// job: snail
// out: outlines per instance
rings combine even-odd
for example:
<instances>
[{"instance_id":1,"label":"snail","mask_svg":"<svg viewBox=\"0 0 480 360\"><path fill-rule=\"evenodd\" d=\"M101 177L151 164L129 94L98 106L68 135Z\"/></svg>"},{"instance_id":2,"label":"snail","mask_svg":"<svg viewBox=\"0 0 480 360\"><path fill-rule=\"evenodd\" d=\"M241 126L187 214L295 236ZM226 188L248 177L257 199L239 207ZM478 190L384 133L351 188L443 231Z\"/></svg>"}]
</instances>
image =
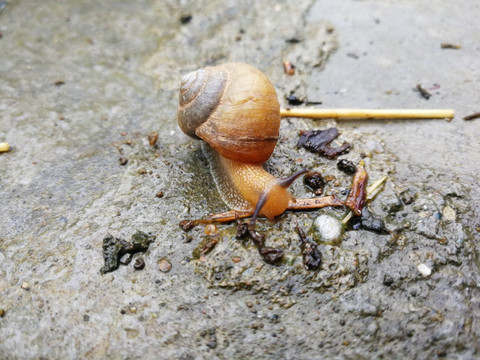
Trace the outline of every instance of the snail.
<instances>
[{"instance_id":1,"label":"snail","mask_svg":"<svg viewBox=\"0 0 480 360\"><path fill-rule=\"evenodd\" d=\"M241 63L229 63L194 71L184 76L181 82L178 113L178 123L183 132L193 138L204 140L202 147L209 162L211 171L218 190L224 202L234 211L247 216L252 215L253 224L258 214L271 219L283 213L294 198L287 189L290 184L308 170L302 170L285 179L277 179L261 166L272 154L279 137L280 119L280 105L273 85L261 71L250 65Z\"/></svg>"},{"instance_id":2,"label":"snail","mask_svg":"<svg viewBox=\"0 0 480 360\"><path fill-rule=\"evenodd\" d=\"M189 73L182 78L179 97L178 124L182 131L190 137L203 140L202 149L209 163L214 181L222 199L232 211L224 213L212 215L205 219L186 222L181 226L185 229L196 224L217 221L229 221L241 217L252 216L249 227L254 228L257 216L264 216L271 220L289 209L308 209L329 206L345 206L346 204L334 195L309 199L295 199L288 189L295 179L310 170L301 170L284 179L278 179L266 171L262 165L272 154L279 137L281 110L274 87L267 77L255 67L242 63L228 63L221 65L202 69ZM362 190L360 196L365 196Z\"/></svg>"},{"instance_id":3,"label":"snail","mask_svg":"<svg viewBox=\"0 0 480 360\"><path fill-rule=\"evenodd\" d=\"M193 138L202 140L202 149L208 161L214 181L222 199L231 210L224 213L216 214L197 220L182 220L179 225L186 231L199 224L228 221L251 216L249 224L239 222L237 238L248 232L265 261L272 264L277 263L283 256L282 250L265 246L264 236L255 231L256 218L260 215L272 219L288 210L321 208L327 206L343 206L351 210L341 222L347 223L351 216L361 216L369 193L370 200L388 177L383 177L367 189L368 174L365 170L363 160L358 164L347 199L343 202L334 195L304 199L295 199L288 189L295 179L310 170L301 170L284 179L277 179L263 168L262 164L270 158L278 141L281 117L336 118L387 118L453 118L454 112L450 110L346 109L281 109L273 85L261 71L249 65L241 63L230 63L191 72L182 78L179 97L178 124L183 132ZM309 269L317 269L322 258L315 245L306 239L302 231L297 224L305 267ZM211 242L212 246L216 245L216 240Z\"/></svg>"}]
</instances>

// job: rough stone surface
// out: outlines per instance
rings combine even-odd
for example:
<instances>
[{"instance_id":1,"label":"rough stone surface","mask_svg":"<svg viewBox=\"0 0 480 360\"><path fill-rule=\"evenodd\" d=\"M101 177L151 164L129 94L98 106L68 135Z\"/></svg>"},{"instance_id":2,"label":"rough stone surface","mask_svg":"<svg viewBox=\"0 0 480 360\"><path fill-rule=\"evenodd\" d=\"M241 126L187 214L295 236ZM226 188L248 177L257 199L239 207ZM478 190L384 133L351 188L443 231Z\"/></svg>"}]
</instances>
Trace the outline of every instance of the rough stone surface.
<instances>
[{"instance_id":1,"label":"rough stone surface","mask_svg":"<svg viewBox=\"0 0 480 360\"><path fill-rule=\"evenodd\" d=\"M0 1L0 142L8 142L13 149L0 155L0 359L74 359L321 358L368 359L372 358L469 359L480 357L480 186L480 120L463 121L462 117L479 111L480 33L478 29L480 5L473 1L382 0L344 1L311 0L266 2L256 1ZM455 108L454 121L336 121L283 120L280 140L266 168L281 178L305 166L333 177L324 192L345 194L352 178L336 169L336 163L295 148L299 130L337 126L343 140L353 143L353 151L341 157L358 163L363 153L371 180L389 175L384 190L369 204L371 212L384 219L390 233L381 235L365 231L347 231L340 246L319 245L323 261L317 273L303 268L295 223L307 229L321 212L287 213L272 223L261 219L258 225L268 245L284 249L286 261L276 266L264 264L251 242L235 240L236 224L218 225L217 245L207 254L194 260L192 253L206 237L201 226L186 234L178 225L179 221L226 210L216 192L198 143L182 134L175 121L180 77L196 68L229 61L243 61L261 68L274 83L283 107L289 94L330 107L399 108ZM157 236L143 255L145 269L136 271L132 263L102 276L102 241L106 235L128 239L139 230ZM297 197L313 196L300 180L291 189ZM297 67L295 76L285 75L282 64L287 59ZM415 90L418 83L432 94L428 101ZM148 136L153 130L160 134L155 147L149 144ZM460 49L442 49L441 43L460 45ZM162 272L158 261L168 262L170 271ZM432 270L427 277L418 270L418 266Z\"/></svg>"}]
</instances>

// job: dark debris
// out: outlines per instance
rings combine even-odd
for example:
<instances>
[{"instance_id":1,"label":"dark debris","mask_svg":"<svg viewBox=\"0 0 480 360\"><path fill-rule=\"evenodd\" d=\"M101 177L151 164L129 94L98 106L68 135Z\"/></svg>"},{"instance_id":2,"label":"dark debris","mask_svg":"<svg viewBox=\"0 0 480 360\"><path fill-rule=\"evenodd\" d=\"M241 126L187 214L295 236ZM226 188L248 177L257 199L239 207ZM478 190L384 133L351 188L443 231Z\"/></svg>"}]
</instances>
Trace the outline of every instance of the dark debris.
<instances>
[{"instance_id":1,"label":"dark debris","mask_svg":"<svg viewBox=\"0 0 480 360\"><path fill-rule=\"evenodd\" d=\"M194 228L197 224L195 221L189 220L183 220L179 222L179 226L185 231L187 232Z\"/></svg>"},{"instance_id":2,"label":"dark debris","mask_svg":"<svg viewBox=\"0 0 480 360\"><path fill-rule=\"evenodd\" d=\"M338 156L342 154L347 153L351 148L351 144L345 142L341 145L337 147L331 147L330 143L339 136L339 131L335 128L330 128L325 130L315 130L301 131L297 145L299 147L303 147L309 151L317 153L330 159L334 159Z\"/></svg>"},{"instance_id":3,"label":"dark debris","mask_svg":"<svg viewBox=\"0 0 480 360\"><path fill-rule=\"evenodd\" d=\"M462 119L466 120L473 120L479 118L480 118L480 112L476 112L476 113L466 116Z\"/></svg>"},{"instance_id":4,"label":"dark debris","mask_svg":"<svg viewBox=\"0 0 480 360\"><path fill-rule=\"evenodd\" d=\"M432 96L432 94L422 87L421 84L417 84L416 88L414 89L419 92L421 96L427 100Z\"/></svg>"},{"instance_id":5,"label":"dark debris","mask_svg":"<svg viewBox=\"0 0 480 360\"><path fill-rule=\"evenodd\" d=\"M315 195L320 195L323 193L323 189L325 185L325 180L320 172L309 171L309 172L304 175L304 179L303 180L305 185L307 186L315 192Z\"/></svg>"},{"instance_id":6,"label":"dark debris","mask_svg":"<svg viewBox=\"0 0 480 360\"><path fill-rule=\"evenodd\" d=\"M372 214L366 206L362 210L361 216L352 217L348 223L349 227L353 230L359 230L361 229L374 232L380 234L388 234L390 233L386 227L384 221L379 217Z\"/></svg>"},{"instance_id":7,"label":"dark debris","mask_svg":"<svg viewBox=\"0 0 480 360\"><path fill-rule=\"evenodd\" d=\"M186 24L190 23L193 18L193 16L188 14L186 15L184 15L180 17L180 23L182 24Z\"/></svg>"},{"instance_id":8,"label":"dark debris","mask_svg":"<svg viewBox=\"0 0 480 360\"><path fill-rule=\"evenodd\" d=\"M461 49L461 45L449 43L441 43L440 47L442 48L440 49L454 49L456 50Z\"/></svg>"},{"instance_id":9,"label":"dark debris","mask_svg":"<svg viewBox=\"0 0 480 360\"><path fill-rule=\"evenodd\" d=\"M218 243L218 236L206 236L193 251L192 254L193 258L197 259L204 255L208 254Z\"/></svg>"},{"instance_id":10,"label":"dark debris","mask_svg":"<svg viewBox=\"0 0 480 360\"><path fill-rule=\"evenodd\" d=\"M302 251L303 261L304 267L308 270L316 270L320 267L322 259L321 258L321 254L317 247L317 246L314 242L307 238L302 228L300 228L297 223L297 229L300 239L301 243L300 247Z\"/></svg>"},{"instance_id":11,"label":"dark debris","mask_svg":"<svg viewBox=\"0 0 480 360\"><path fill-rule=\"evenodd\" d=\"M123 263L128 264L131 260L133 254L140 252L145 252L148 248L150 243L155 240L156 236L151 234L147 234L141 231L137 231L133 236L132 234L131 243L119 238L116 238L109 234L103 240L103 254L105 265L99 270L103 274L116 270L119 266L121 262L121 258L126 254L130 255L129 260L124 260Z\"/></svg>"},{"instance_id":12,"label":"dark debris","mask_svg":"<svg viewBox=\"0 0 480 360\"><path fill-rule=\"evenodd\" d=\"M135 270L142 270L145 266L145 262L143 258L144 257L137 257L135 260L134 264L133 266Z\"/></svg>"},{"instance_id":13,"label":"dark debris","mask_svg":"<svg viewBox=\"0 0 480 360\"><path fill-rule=\"evenodd\" d=\"M295 95L293 94L291 94L285 97L289 105L294 106L296 106L304 104L305 100L299 98Z\"/></svg>"},{"instance_id":14,"label":"dark debris","mask_svg":"<svg viewBox=\"0 0 480 360\"><path fill-rule=\"evenodd\" d=\"M337 162L337 168L341 171L347 174L352 175L356 173L357 169L354 163L351 161L344 159L342 159Z\"/></svg>"},{"instance_id":15,"label":"dark debris","mask_svg":"<svg viewBox=\"0 0 480 360\"><path fill-rule=\"evenodd\" d=\"M236 237L238 239L244 238L248 234L253 241L257 247L259 253L265 262L269 264L277 264L282 260L283 256L283 251L280 249L265 246L265 239L264 235L258 232L247 223L244 223L238 220L238 225Z\"/></svg>"},{"instance_id":16,"label":"dark debris","mask_svg":"<svg viewBox=\"0 0 480 360\"><path fill-rule=\"evenodd\" d=\"M291 44L295 44L299 43L303 41L301 38L296 37L292 37L287 39L286 38L285 42Z\"/></svg>"}]
</instances>

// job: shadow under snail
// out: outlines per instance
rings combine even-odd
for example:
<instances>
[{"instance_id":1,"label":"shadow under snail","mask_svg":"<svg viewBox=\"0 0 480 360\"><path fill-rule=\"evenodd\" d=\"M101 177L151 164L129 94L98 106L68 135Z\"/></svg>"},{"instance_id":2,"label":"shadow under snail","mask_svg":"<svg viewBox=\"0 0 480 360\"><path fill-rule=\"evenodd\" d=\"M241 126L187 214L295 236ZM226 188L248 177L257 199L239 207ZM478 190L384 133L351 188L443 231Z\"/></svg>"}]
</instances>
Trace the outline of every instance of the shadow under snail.
<instances>
[{"instance_id":1,"label":"shadow under snail","mask_svg":"<svg viewBox=\"0 0 480 360\"><path fill-rule=\"evenodd\" d=\"M203 140L202 149L209 163L213 178L222 199L231 210L221 214L212 215L201 220L189 221L190 225L219 221L230 221L238 218L251 216L250 226L253 230L257 216L264 216L271 220L289 209L308 209L329 206L343 206L348 204L333 196L320 197L309 199L295 199L287 189L295 179L309 171L304 169L284 179L278 179L266 171L262 165L272 154L278 139L281 118L280 107L275 89L267 77L259 70L252 66L241 63L229 63L197 70L184 76L181 82L178 113L178 123L183 132L193 138ZM363 199L365 194L359 194Z\"/></svg>"}]
</instances>

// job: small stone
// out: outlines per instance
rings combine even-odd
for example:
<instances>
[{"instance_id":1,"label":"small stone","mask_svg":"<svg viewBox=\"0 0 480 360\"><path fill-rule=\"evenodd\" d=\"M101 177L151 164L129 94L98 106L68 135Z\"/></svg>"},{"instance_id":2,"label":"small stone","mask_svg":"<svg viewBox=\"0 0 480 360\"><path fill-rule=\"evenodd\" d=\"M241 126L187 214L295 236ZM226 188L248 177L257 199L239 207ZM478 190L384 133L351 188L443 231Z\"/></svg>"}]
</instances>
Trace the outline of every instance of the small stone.
<instances>
[{"instance_id":1,"label":"small stone","mask_svg":"<svg viewBox=\"0 0 480 360\"><path fill-rule=\"evenodd\" d=\"M216 340L212 340L208 342L207 343L206 345L208 345L206 346L212 349L216 348L217 344Z\"/></svg>"},{"instance_id":2,"label":"small stone","mask_svg":"<svg viewBox=\"0 0 480 360\"><path fill-rule=\"evenodd\" d=\"M161 271L165 273L169 272L171 270L172 266L171 262L167 259L163 258L158 261L158 266L160 270Z\"/></svg>"},{"instance_id":3,"label":"small stone","mask_svg":"<svg viewBox=\"0 0 480 360\"><path fill-rule=\"evenodd\" d=\"M280 322L279 321L279 315L277 314L272 314L270 317L270 321L274 323Z\"/></svg>"},{"instance_id":4,"label":"small stone","mask_svg":"<svg viewBox=\"0 0 480 360\"><path fill-rule=\"evenodd\" d=\"M365 145L366 147L370 152L381 153L384 151L382 144L381 145L378 141L372 140L368 140Z\"/></svg>"},{"instance_id":5,"label":"small stone","mask_svg":"<svg viewBox=\"0 0 480 360\"><path fill-rule=\"evenodd\" d=\"M137 257L135 260L134 264L133 266L135 270L142 270L145 266L145 262L143 258L141 257Z\"/></svg>"},{"instance_id":6,"label":"small stone","mask_svg":"<svg viewBox=\"0 0 480 360\"><path fill-rule=\"evenodd\" d=\"M129 309L130 313L135 314L137 311L137 307L133 306L129 307Z\"/></svg>"},{"instance_id":7,"label":"small stone","mask_svg":"<svg viewBox=\"0 0 480 360\"><path fill-rule=\"evenodd\" d=\"M218 233L218 229L216 225L214 224L207 224L204 229L204 233L207 235L211 236L219 234Z\"/></svg>"},{"instance_id":8,"label":"small stone","mask_svg":"<svg viewBox=\"0 0 480 360\"><path fill-rule=\"evenodd\" d=\"M125 166L128 162L128 159L124 157L121 157L119 160L119 162L121 166Z\"/></svg>"},{"instance_id":9,"label":"small stone","mask_svg":"<svg viewBox=\"0 0 480 360\"><path fill-rule=\"evenodd\" d=\"M341 240L343 232L343 228L341 223L336 217L326 214L322 214L315 219L311 229L310 234L316 242L321 243L338 244Z\"/></svg>"},{"instance_id":10,"label":"small stone","mask_svg":"<svg viewBox=\"0 0 480 360\"><path fill-rule=\"evenodd\" d=\"M5 315L5 310L4 309L0 309L0 317L4 317Z\"/></svg>"},{"instance_id":11,"label":"small stone","mask_svg":"<svg viewBox=\"0 0 480 360\"><path fill-rule=\"evenodd\" d=\"M317 192L315 193L319 195L323 192L323 188L325 184L325 180L320 172L309 172L304 175L304 184L311 188L313 190Z\"/></svg>"},{"instance_id":12,"label":"small stone","mask_svg":"<svg viewBox=\"0 0 480 360\"><path fill-rule=\"evenodd\" d=\"M431 268L426 265L427 264L421 263L417 265L417 267L418 271L425 277L426 277L430 276L432 272Z\"/></svg>"},{"instance_id":13,"label":"small stone","mask_svg":"<svg viewBox=\"0 0 480 360\"><path fill-rule=\"evenodd\" d=\"M347 174L352 175L357 171L357 169L354 163L351 161L344 159L342 159L337 162L337 168Z\"/></svg>"},{"instance_id":14,"label":"small stone","mask_svg":"<svg viewBox=\"0 0 480 360\"><path fill-rule=\"evenodd\" d=\"M234 263L239 263L242 259L242 258L238 256L234 256L233 255L232 260Z\"/></svg>"},{"instance_id":15,"label":"small stone","mask_svg":"<svg viewBox=\"0 0 480 360\"><path fill-rule=\"evenodd\" d=\"M28 290L26 291L30 290L30 283L26 282L24 282L21 284L21 288L24 290Z\"/></svg>"},{"instance_id":16,"label":"small stone","mask_svg":"<svg viewBox=\"0 0 480 360\"><path fill-rule=\"evenodd\" d=\"M90 320L90 316L86 314L83 316L83 321L88 322Z\"/></svg>"},{"instance_id":17,"label":"small stone","mask_svg":"<svg viewBox=\"0 0 480 360\"><path fill-rule=\"evenodd\" d=\"M154 147L158 139L159 135L157 131L152 131L148 136L149 145Z\"/></svg>"},{"instance_id":18,"label":"small stone","mask_svg":"<svg viewBox=\"0 0 480 360\"><path fill-rule=\"evenodd\" d=\"M383 285L388 286L390 286L394 284L394 280L392 276L387 274L385 276L384 274Z\"/></svg>"},{"instance_id":19,"label":"small stone","mask_svg":"<svg viewBox=\"0 0 480 360\"><path fill-rule=\"evenodd\" d=\"M400 198L405 205L407 205L411 204L415 201L417 194L417 189L411 187L404 190L400 193Z\"/></svg>"},{"instance_id":20,"label":"small stone","mask_svg":"<svg viewBox=\"0 0 480 360\"><path fill-rule=\"evenodd\" d=\"M372 321L366 328L366 332L370 335L372 336L376 334L378 332L379 328L379 326L377 322L376 321Z\"/></svg>"},{"instance_id":21,"label":"small stone","mask_svg":"<svg viewBox=\"0 0 480 360\"><path fill-rule=\"evenodd\" d=\"M164 196L164 192L160 191L156 193L156 197L158 198L162 198Z\"/></svg>"},{"instance_id":22,"label":"small stone","mask_svg":"<svg viewBox=\"0 0 480 360\"><path fill-rule=\"evenodd\" d=\"M456 219L456 214L454 209L449 206L445 206L442 212L442 219L443 221L454 222Z\"/></svg>"}]
</instances>

